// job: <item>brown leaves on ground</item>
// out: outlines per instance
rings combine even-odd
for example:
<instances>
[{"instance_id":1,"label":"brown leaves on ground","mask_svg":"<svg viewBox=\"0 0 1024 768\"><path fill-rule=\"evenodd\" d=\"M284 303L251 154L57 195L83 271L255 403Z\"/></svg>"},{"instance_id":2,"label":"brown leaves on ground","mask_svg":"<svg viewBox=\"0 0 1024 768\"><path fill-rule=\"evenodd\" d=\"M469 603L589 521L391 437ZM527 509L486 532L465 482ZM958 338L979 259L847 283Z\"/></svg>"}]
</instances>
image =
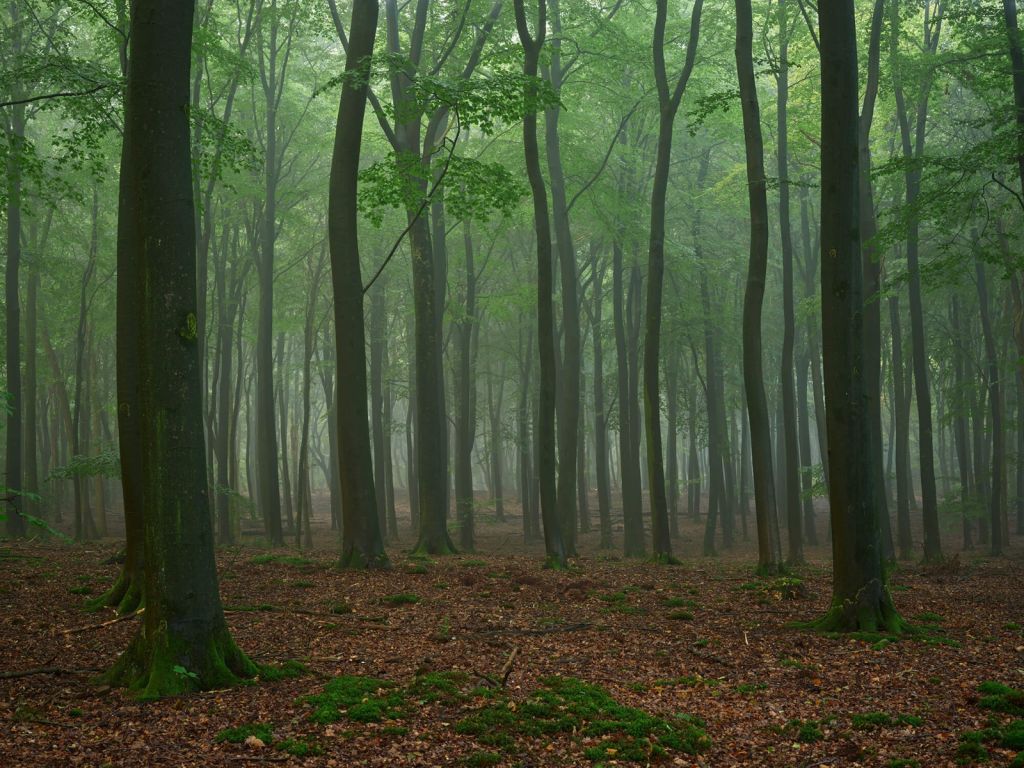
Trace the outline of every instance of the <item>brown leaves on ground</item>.
<instances>
[{"instance_id":1,"label":"brown leaves on ground","mask_svg":"<svg viewBox=\"0 0 1024 768\"><path fill-rule=\"evenodd\" d=\"M489 750L453 727L483 701L428 701L398 721L315 724L303 697L321 692L327 677L363 675L405 685L427 672L461 670L482 686L501 678L512 648L518 648L507 682L512 700L524 700L546 675L573 677L605 687L619 702L663 716L681 712L703 718L713 746L701 756L671 755L661 762L683 766L885 766L914 758L923 767L954 766L960 732L985 726L985 713L974 707L976 685L990 678L1020 686L1024 665L1020 596L1024 566L1019 555L997 560L965 558L952 577L903 565L893 577L896 602L904 617L942 627L930 641L827 638L786 626L789 621L813 619L825 610L830 592L828 571L819 563L800 570L800 584L754 579L748 565L706 559L671 568L609 557L584 557L568 572L544 571L536 555L449 557L426 562L396 558L392 572L338 572L330 550L292 559L294 552L253 562L259 551L239 549L220 554L221 591L237 644L262 665L296 658L310 667L305 676L151 703L90 684L95 672L109 667L137 629L136 620L101 625L112 613L85 614L82 601L109 586L118 566L104 563L113 545L68 547L35 543L9 545L0 551L0 718L0 754L9 766L237 766L241 765L384 766L467 765ZM501 764L529 766L587 765L585 737L569 735L520 739L515 752L500 753ZM270 723L275 744L307 745L322 754L293 755L255 735L234 742L216 739L224 729ZM853 714L873 713L920 717L920 725L855 727ZM622 764L610 753L606 764Z\"/></svg>"}]
</instances>

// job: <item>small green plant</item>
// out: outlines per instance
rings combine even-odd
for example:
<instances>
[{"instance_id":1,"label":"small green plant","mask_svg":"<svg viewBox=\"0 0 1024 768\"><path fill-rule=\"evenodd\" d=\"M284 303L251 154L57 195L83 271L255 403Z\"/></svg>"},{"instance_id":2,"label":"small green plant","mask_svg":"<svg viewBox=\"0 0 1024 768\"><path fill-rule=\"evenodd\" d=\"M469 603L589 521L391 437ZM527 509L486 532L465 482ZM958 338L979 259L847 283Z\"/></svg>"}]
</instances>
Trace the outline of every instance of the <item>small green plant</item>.
<instances>
[{"instance_id":1,"label":"small green plant","mask_svg":"<svg viewBox=\"0 0 1024 768\"><path fill-rule=\"evenodd\" d=\"M627 599L627 595L625 591L617 591L619 592L605 593L598 596L601 601L612 604L625 602Z\"/></svg>"},{"instance_id":2,"label":"small green plant","mask_svg":"<svg viewBox=\"0 0 1024 768\"><path fill-rule=\"evenodd\" d=\"M332 606L330 610L332 614L340 615L349 614L353 612L352 606L345 602L341 602Z\"/></svg>"},{"instance_id":3,"label":"small green plant","mask_svg":"<svg viewBox=\"0 0 1024 768\"><path fill-rule=\"evenodd\" d=\"M184 666L178 665L174 665L171 670L180 677L187 678L194 682L198 682L199 678L198 674L185 668Z\"/></svg>"},{"instance_id":4,"label":"small green plant","mask_svg":"<svg viewBox=\"0 0 1024 768\"><path fill-rule=\"evenodd\" d=\"M741 683L736 686L736 691L744 695L751 695L767 689L768 687L766 683Z\"/></svg>"},{"instance_id":5,"label":"small green plant","mask_svg":"<svg viewBox=\"0 0 1024 768\"><path fill-rule=\"evenodd\" d=\"M1024 691L1017 689L995 681L985 681L978 686L978 691L983 695L978 703L978 707L1016 716L1024 716Z\"/></svg>"},{"instance_id":6,"label":"small green plant","mask_svg":"<svg viewBox=\"0 0 1024 768\"><path fill-rule=\"evenodd\" d=\"M403 736L409 734L409 730L406 726L390 725L381 727L381 733L386 735L397 736Z\"/></svg>"},{"instance_id":7,"label":"small green plant","mask_svg":"<svg viewBox=\"0 0 1024 768\"><path fill-rule=\"evenodd\" d=\"M386 596L381 599L384 603L394 606L407 605L417 604L421 599L418 595L410 593L399 593L392 595Z\"/></svg>"},{"instance_id":8,"label":"small green plant","mask_svg":"<svg viewBox=\"0 0 1024 768\"><path fill-rule=\"evenodd\" d=\"M315 587L314 582L307 580L299 580L292 583L293 587L301 589L307 589Z\"/></svg>"},{"instance_id":9,"label":"small green plant","mask_svg":"<svg viewBox=\"0 0 1024 768\"><path fill-rule=\"evenodd\" d=\"M309 668L305 665L295 660L288 660L279 665L263 665L259 667L259 677L265 681L274 681L299 677L309 673Z\"/></svg>"},{"instance_id":10,"label":"small green plant","mask_svg":"<svg viewBox=\"0 0 1024 768\"><path fill-rule=\"evenodd\" d=\"M862 730L879 727L893 727L903 725L917 727L923 724L922 718L917 716L901 714L893 715L883 712L867 712L852 715L851 724L855 729Z\"/></svg>"},{"instance_id":11,"label":"small green plant","mask_svg":"<svg viewBox=\"0 0 1024 768\"><path fill-rule=\"evenodd\" d=\"M779 664L783 667L804 670L808 670L813 668L814 666L790 657L781 657L779 660Z\"/></svg>"},{"instance_id":12,"label":"small green plant","mask_svg":"<svg viewBox=\"0 0 1024 768\"><path fill-rule=\"evenodd\" d=\"M250 723L234 727L224 729L218 732L214 738L215 742L243 743L247 738L252 737L258 738L266 744L272 743L272 726L267 723Z\"/></svg>"},{"instance_id":13,"label":"small green plant","mask_svg":"<svg viewBox=\"0 0 1024 768\"><path fill-rule=\"evenodd\" d=\"M939 614L932 612L921 612L913 617L913 620L925 624L939 624L944 621L944 617Z\"/></svg>"},{"instance_id":14,"label":"small green plant","mask_svg":"<svg viewBox=\"0 0 1024 768\"><path fill-rule=\"evenodd\" d=\"M294 567L306 567L314 565L314 561L303 557L291 555L283 555L271 553L266 553L252 557L249 562L255 565L268 565L277 563Z\"/></svg>"},{"instance_id":15,"label":"small green plant","mask_svg":"<svg viewBox=\"0 0 1024 768\"><path fill-rule=\"evenodd\" d=\"M300 739L292 739L288 738L274 743L273 746L276 750L282 751L297 757L306 757L317 756L323 754L323 748L318 744Z\"/></svg>"},{"instance_id":16,"label":"small green plant","mask_svg":"<svg viewBox=\"0 0 1024 768\"><path fill-rule=\"evenodd\" d=\"M431 637L437 642L441 642L445 643L451 641L452 637L452 629L448 617L443 617Z\"/></svg>"},{"instance_id":17,"label":"small green plant","mask_svg":"<svg viewBox=\"0 0 1024 768\"><path fill-rule=\"evenodd\" d=\"M886 768L920 768L921 765L919 761L915 759L897 758L893 758L886 762Z\"/></svg>"},{"instance_id":18,"label":"small green plant","mask_svg":"<svg viewBox=\"0 0 1024 768\"><path fill-rule=\"evenodd\" d=\"M87 595L91 594L93 590L90 586L86 585L79 586L73 587L68 590L70 594L79 595Z\"/></svg>"},{"instance_id":19,"label":"small green plant","mask_svg":"<svg viewBox=\"0 0 1024 768\"><path fill-rule=\"evenodd\" d=\"M795 740L802 743L812 743L823 740L824 736L818 721L809 720L804 721L797 719L792 719L785 725L785 730L794 733Z\"/></svg>"},{"instance_id":20,"label":"small green plant","mask_svg":"<svg viewBox=\"0 0 1024 768\"><path fill-rule=\"evenodd\" d=\"M1015 622L1008 622L1003 625L1003 629L1009 631L1021 631L1021 625Z\"/></svg>"},{"instance_id":21,"label":"small green plant","mask_svg":"<svg viewBox=\"0 0 1024 768\"><path fill-rule=\"evenodd\" d=\"M667 616L667 619L679 621L690 621L694 619L694 615L689 611L683 610L671 611Z\"/></svg>"},{"instance_id":22,"label":"small green plant","mask_svg":"<svg viewBox=\"0 0 1024 768\"><path fill-rule=\"evenodd\" d=\"M500 764L502 758L498 753L486 751L476 751L468 755L464 760L465 765L471 768L483 768L487 766L494 766Z\"/></svg>"},{"instance_id":23,"label":"small green plant","mask_svg":"<svg viewBox=\"0 0 1024 768\"><path fill-rule=\"evenodd\" d=\"M696 603L691 599L679 597L670 597L663 600L663 604L667 607L672 608L692 608L696 607Z\"/></svg>"}]
</instances>

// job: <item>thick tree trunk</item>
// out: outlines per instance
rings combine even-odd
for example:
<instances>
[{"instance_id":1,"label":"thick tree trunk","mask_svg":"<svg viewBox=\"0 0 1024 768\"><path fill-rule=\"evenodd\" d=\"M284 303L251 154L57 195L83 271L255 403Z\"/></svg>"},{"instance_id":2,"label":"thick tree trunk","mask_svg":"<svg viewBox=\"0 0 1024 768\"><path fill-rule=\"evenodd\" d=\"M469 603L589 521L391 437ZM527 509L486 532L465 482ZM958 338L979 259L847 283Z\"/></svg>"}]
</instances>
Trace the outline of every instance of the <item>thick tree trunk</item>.
<instances>
[{"instance_id":1,"label":"thick tree trunk","mask_svg":"<svg viewBox=\"0 0 1024 768\"><path fill-rule=\"evenodd\" d=\"M139 263L138 347L125 350L138 366L143 481L146 609L141 629L106 679L135 688L148 698L169 695L196 688L219 688L256 673L256 668L234 645L225 621L218 592L204 450L200 359L196 335L196 265L187 110L193 4L136 0L132 16L117 251Z\"/></svg>"},{"instance_id":2,"label":"thick tree trunk","mask_svg":"<svg viewBox=\"0 0 1024 768\"><path fill-rule=\"evenodd\" d=\"M874 484L877 474L873 464L870 432L871 426L864 367L863 272L859 225L859 155L857 121L858 86L854 0L840 0L828 13L819 15L822 86L822 182L821 207L822 323L830 480L829 488L833 546L833 594L831 610L817 624L821 629L878 631L899 631L903 625L886 586Z\"/></svg>"},{"instance_id":3,"label":"thick tree trunk","mask_svg":"<svg viewBox=\"0 0 1024 768\"><path fill-rule=\"evenodd\" d=\"M562 316L561 328L563 336L562 365L557 397L558 474L557 483L557 503L565 548L568 556L576 556L577 498L575 469L577 462L578 424L580 417L580 401L581 337L578 300L578 284L575 248L571 232L558 128L561 108L557 105L545 111L545 148L551 191L551 210L559 270ZM556 93L560 92L563 75L561 61L561 18L559 0L550 0L551 37L547 49L548 59L547 68L551 85Z\"/></svg>"}]
</instances>

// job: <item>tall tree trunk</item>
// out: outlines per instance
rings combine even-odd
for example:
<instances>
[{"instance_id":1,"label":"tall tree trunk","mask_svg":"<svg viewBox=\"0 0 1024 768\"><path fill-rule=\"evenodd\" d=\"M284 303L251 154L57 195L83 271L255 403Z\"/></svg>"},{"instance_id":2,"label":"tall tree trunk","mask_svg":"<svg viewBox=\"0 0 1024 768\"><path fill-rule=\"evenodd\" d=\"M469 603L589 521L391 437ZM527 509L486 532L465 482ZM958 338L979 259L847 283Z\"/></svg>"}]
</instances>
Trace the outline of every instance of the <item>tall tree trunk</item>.
<instances>
[{"instance_id":1,"label":"tall tree trunk","mask_svg":"<svg viewBox=\"0 0 1024 768\"><path fill-rule=\"evenodd\" d=\"M378 0L354 0L345 69L348 76L343 81L333 150L328 202L328 233L334 301L334 331L338 369L336 402L343 523L341 562L343 567L358 568L388 567L378 515L370 446L371 442L367 404L366 353L363 302L363 289L358 242L357 188L367 90L378 17Z\"/></svg>"},{"instance_id":2,"label":"tall tree trunk","mask_svg":"<svg viewBox=\"0 0 1024 768\"><path fill-rule=\"evenodd\" d=\"M279 166L279 152L277 146L277 108L279 91L277 58L279 53L278 36L280 23L276 0L270 0L267 18L269 23L268 58L264 86L266 113L266 152L264 166L264 207L259 229L258 290L259 296L256 347L256 439L259 503L265 524L266 535L272 547L284 544L282 521L277 425L275 421L274 388L273 332L274 254L277 229L276 201Z\"/></svg>"},{"instance_id":3,"label":"tall tree trunk","mask_svg":"<svg viewBox=\"0 0 1024 768\"><path fill-rule=\"evenodd\" d=\"M624 552L627 557L643 557L645 550L642 511L642 494L639 482L639 468L633 458L634 432L640 426L632 421L633 411L630 400L630 371L624 302L625 298L623 254L621 243L617 239L613 244L613 320L616 346L617 366L619 454L621 492L624 527Z\"/></svg>"},{"instance_id":4,"label":"tall tree trunk","mask_svg":"<svg viewBox=\"0 0 1024 768\"><path fill-rule=\"evenodd\" d=\"M829 488L833 546L833 594L831 610L816 625L821 628L843 631L899 631L903 625L886 586L880 535L870 430L871 426L864 367L863 272L859 225L859 154L857 120L858 83L854 0L840 0L819 17L822 88L821 111L821 216L822 322L830 481Z\"/></svg>"},{"instance_id":5,"label":"tall tree trunk","mask_svg":"<svg viewBox=\"0 0 1024 768\"><path fill-rule=\"evenodd\" d=\"M981 321L984 339L991 423L992 447L992 457L991 468L992 477L991 494L989 499L991 528L990 553L994 556L1001 555L1003 547L1003 528L1002 519L1005 476L1005 436L1003 424L1003 405L997 352L990 314L988 291L984 265L980 259L975 258L975 271Z\"/></svg>"},{"instance_id":6,"label":"tall tree trunk","mask_svg":"<svg viewBox=\"0 0 1024 768\"><path fill-rule=\"evenodd\" d=\"M463 314L456 326L457 356L457 370L455 383L457 408L455 430L455 497L461 549L474 552L475 542L474 488L472 466L472 456L476 429L474 407L474 390L476 383L473 371L472 341L476 319L476 271L470 225L467 221L465 226L464 291Z\"/></svg>"},{"instance_id":7,"label":"tall tree trunk","mask_svg":"<svg viewBox=\"0 0 1024 768\"><path fill-rule=\"evenodd\" d=\"M551 236L546 189L540 165L536 113L528 109L523 121L523 139L525 160L532 193L537 245L538 346L540 354L540 385L537 464L539 473L540 502L547 563L550 567L563 568L567 565L568 552L565 546L557 506L555 474L555 405L556 398ZM539 0L534 38L530 34L523 0L514 0L517 31L524 50L524 74L528 79L536 78L540 53L544 43L547 25L545 0ZM528 99L533 98L535 88L528 85Z\"/></svg>"},{"instance_id":8,"label":"tall tree trunk","mask_svg":"<svg viewBox=\"0 0 1024 768\"><path fill-rule=\"evenodd\" d=\"M790 202L787 118L789 82L788 67L789 18L786 0L778 0L779 31L777 125L780 230L783 274L783 314L784 326L781 359L782 428L780 438L784 453L783 472L788 538L788 564L795 565L804 563L803 544L803 529L798 470L799 460L796 403L793 375L794 370L795 320L793 274L793 246L790 219Z\"/></svg>"},{"instance_id":9,"label":"tall tree trunk","mask_svg":"<svg viewBox=\"0 0 1024 768\"><path fill-rule=\"evenodd\" d=\"M758 570L765 573L777 571L781 562L781 548L775 523L776 515L770 427L767 401L764 388L761 330L761 316L765 287L768 252L768 222L766 185L760 117L752 54L753 38L751 0L736 0L736 57L743 116L750 215L750 257L743 308L743 376L750 422L755 504L758 534Z\"/></svg>"},{"instance_id":10,"label":"tall tree trunk","mask_svg":"<svg viewBox=\"0 0 1024 768\"><path fill-rule=\"evenodd\" d=\"M196 335L196 261L187 108L194 3L136 0L132 9L118 232L118 253L139 263L139 278L137 347L123 350L138 367L141 462L143 479L146 612L138 634L106 677L111 682L139 689L146 698L170 695L197 688L221 688L258 671L232 641L219 599L204 449L200 359Z\"/></svg>"},{"instance_id":11,"label":"tall tree trunk","mask_svg":"<svg viewBox=\"0 0 1024 768\"><path fill-rule=\"evenodd\" d=\"M968 512L971 506L974 485L971 466L970 447L968 443L965 389L966 385L964 373L964 346L967 342L961 326L959 298L955 292L952 297L950 320L954 336L954 353L953 358L954 380L957 396L953 406L954 410L953 424L954 440L959 476L963 526L963 549L968 550L973 549L973 534L971 517Z\"/></svg>"},{"instance_id":12,"label":"tall tree trunk","mask_svg":"<svg viewBox=\"0 0 1024 768\"><path fill-rule=\"evenodd\" d=\"M594 455L600 535L599 548L609 549L613 548L611 518L611 493L609 471L607 420L605 398L602 312L604 300L603 289L606 262L599 258L598 251L592 240L591 244L592 296L592 310L591 315L593 347L593 374L592 378L594 421Z\"/></svg>"},{"instance_id":13,"label":"tall tree trunk","mask_svg":"<svg viewBox=\"0 0 1024 768\"><path fill-rule=\"evenodd\" d=\"M557 482L557 503L565 548L569 556L576 556L577 501L575 472L577 460L578 423L580 418L580 401L581 337L578 300L578 285L575 249L571 233L558 129L561 107L556 105L545 111L545 148L551 191L551 211L560 278L563 340L562 367L557 396L558 477ZM551 85L556 93L560 93L563 76L561 57L562 30L559 0L550 0L550 15L551 36L547 50L547 68Z\"/></svg>"},{"instance_id":14,"label":"tall tree trunk","mask_svg":"<svg viewBox=\"0 0 1024 768\"><path fill-rule=\"evenodd\" d=\"M22 435L24 403L21 382L21 343L19 299L22 231L21 214L22 179L21 158L25 141L25 104L16 104L11 107L9 124L5 126L7 135L7 166L5 304L6 424L5 463L4 486L16 493L4 492L6 511L6 531L9 537L24 537L28 531L22 514L24 504L19 495L23 490L23 446ZM11 63L18 62L22 54L22 30L21 3L13 0L9 3L12 36L10 43ZM22 94L16 78L11 91L12 100L17 101Z\"/></svg>"},{"instance_id":15,"label":"tall tree trunk","mask_svg":"<svg viewBox=\"0 0 1024 768\"><path fill-rule=\"evenodd\" d=\"M910 473L909 466L909 418L910 414L909 387L904 378L906 368L903 359L903 339L900 314L899 299L896 295L888 298L892 343L892 373L895 397L894 401L895 441L897 536L898 555L901 560L910 559L913 545L910 516L908 477Z\"/></svg>"},{"instance_id":16,"label":"tall tree trunk","mask_svg":"<svg viewBox=\"0 0 1024 768\"><path fill-rule=\"evenodd\" d=\"M935 477L931 401L928 378L928 362L925 341L919 258L919 221L917 213L912 213L907 224L906 250L910 304L913 371L918 418L920 457L920 475L924 532L924 561L933 562L942 558ZM892 58L894 66L894 89L905 164L905 202L912 212L920 190L921 172L915 161L923 156L928 105L932 72L925 73L920 99L916 107L913 146L909 118L903 92L898 60L899 26L899 0L892 0ZM935 53L941 28L941 16L933 28L928 16L932 8L930 1L925 6L925 31L924 48L929 53Z\"/></svg>"},{"instance_id":17,"label":"tall tree trunk","mask_svg":"<svg viewBox=\"0 0 1024 768\"><path fill-rule=\"evenodd\" d=\"M660 393L660 347L665 257L665 211L672 150L672 140L675 117L695 62L703 1L696 0L693 7L685 63L681 74L671 91L667 74L664 52L667 0L657 0L653 43L654 70L659 100L659 127L651 204L646 311L645 321L643 394L649 494L652 524L652 544L655 558L661 561L673 561L662 449Z\"/></svg>"},{"instance_id":18,"label":"tall tree trunk","mask_svg":"<svg viewBox=\"0 0 1024 768\"><path fill-rule=\"evenodd\" d=\"M386 478L386 462L387 440L384 430L383 416L384 406L383 380L384 376L384 350L386 346L387 332L386 299L387 280L383 273L369 292L370 308L369 338L370 354L370 412L373 453L374 484L379 528L383 533L387 526L386 494L385 490Z\"/></svg>"}]
</instances>

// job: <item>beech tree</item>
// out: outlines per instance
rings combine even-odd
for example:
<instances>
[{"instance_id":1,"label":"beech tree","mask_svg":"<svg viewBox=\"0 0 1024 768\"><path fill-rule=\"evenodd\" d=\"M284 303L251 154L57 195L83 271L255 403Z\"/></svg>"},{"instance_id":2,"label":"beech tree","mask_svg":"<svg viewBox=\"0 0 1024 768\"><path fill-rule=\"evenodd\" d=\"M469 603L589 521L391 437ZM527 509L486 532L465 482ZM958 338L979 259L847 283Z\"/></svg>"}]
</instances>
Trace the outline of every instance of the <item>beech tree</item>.
<instances>
[{"instance_id":1,"label":"beech tree","mask_svg":"<svg viewBox=\"0 0 1024 768\"><path fill-rule=\"evenodd\" d=\"M821 81L821 235L823 369L829 457L829 496L833 552L833 591L831 609L814 624L819 630L900 632L904 625L892 602L884 573L870 431L871 422L864 360L863 277L860 235L860 155L858 129L858 78L856 28L853 0L841 0L819 16Z\"/></svg>"},{"instance_id":2,"label":"beech tree","mask_svg":"<svg viewBox=\"0 0 1024 768\"><path fill-rule=\"evenodd\" d=\"M213 529L206 473L199 356L196 334L196 252L187 112L194 3L162 0L135 0L131 14L117 248L139 265L128 288L136 293L137 345L122 352L137 368L145 568L143 625L105 679L138 690L144 697L160 697L193 689L222 687L255 674L257 670L231 639L220 601L214 557Z\"/></svg>"}]
</instances>

